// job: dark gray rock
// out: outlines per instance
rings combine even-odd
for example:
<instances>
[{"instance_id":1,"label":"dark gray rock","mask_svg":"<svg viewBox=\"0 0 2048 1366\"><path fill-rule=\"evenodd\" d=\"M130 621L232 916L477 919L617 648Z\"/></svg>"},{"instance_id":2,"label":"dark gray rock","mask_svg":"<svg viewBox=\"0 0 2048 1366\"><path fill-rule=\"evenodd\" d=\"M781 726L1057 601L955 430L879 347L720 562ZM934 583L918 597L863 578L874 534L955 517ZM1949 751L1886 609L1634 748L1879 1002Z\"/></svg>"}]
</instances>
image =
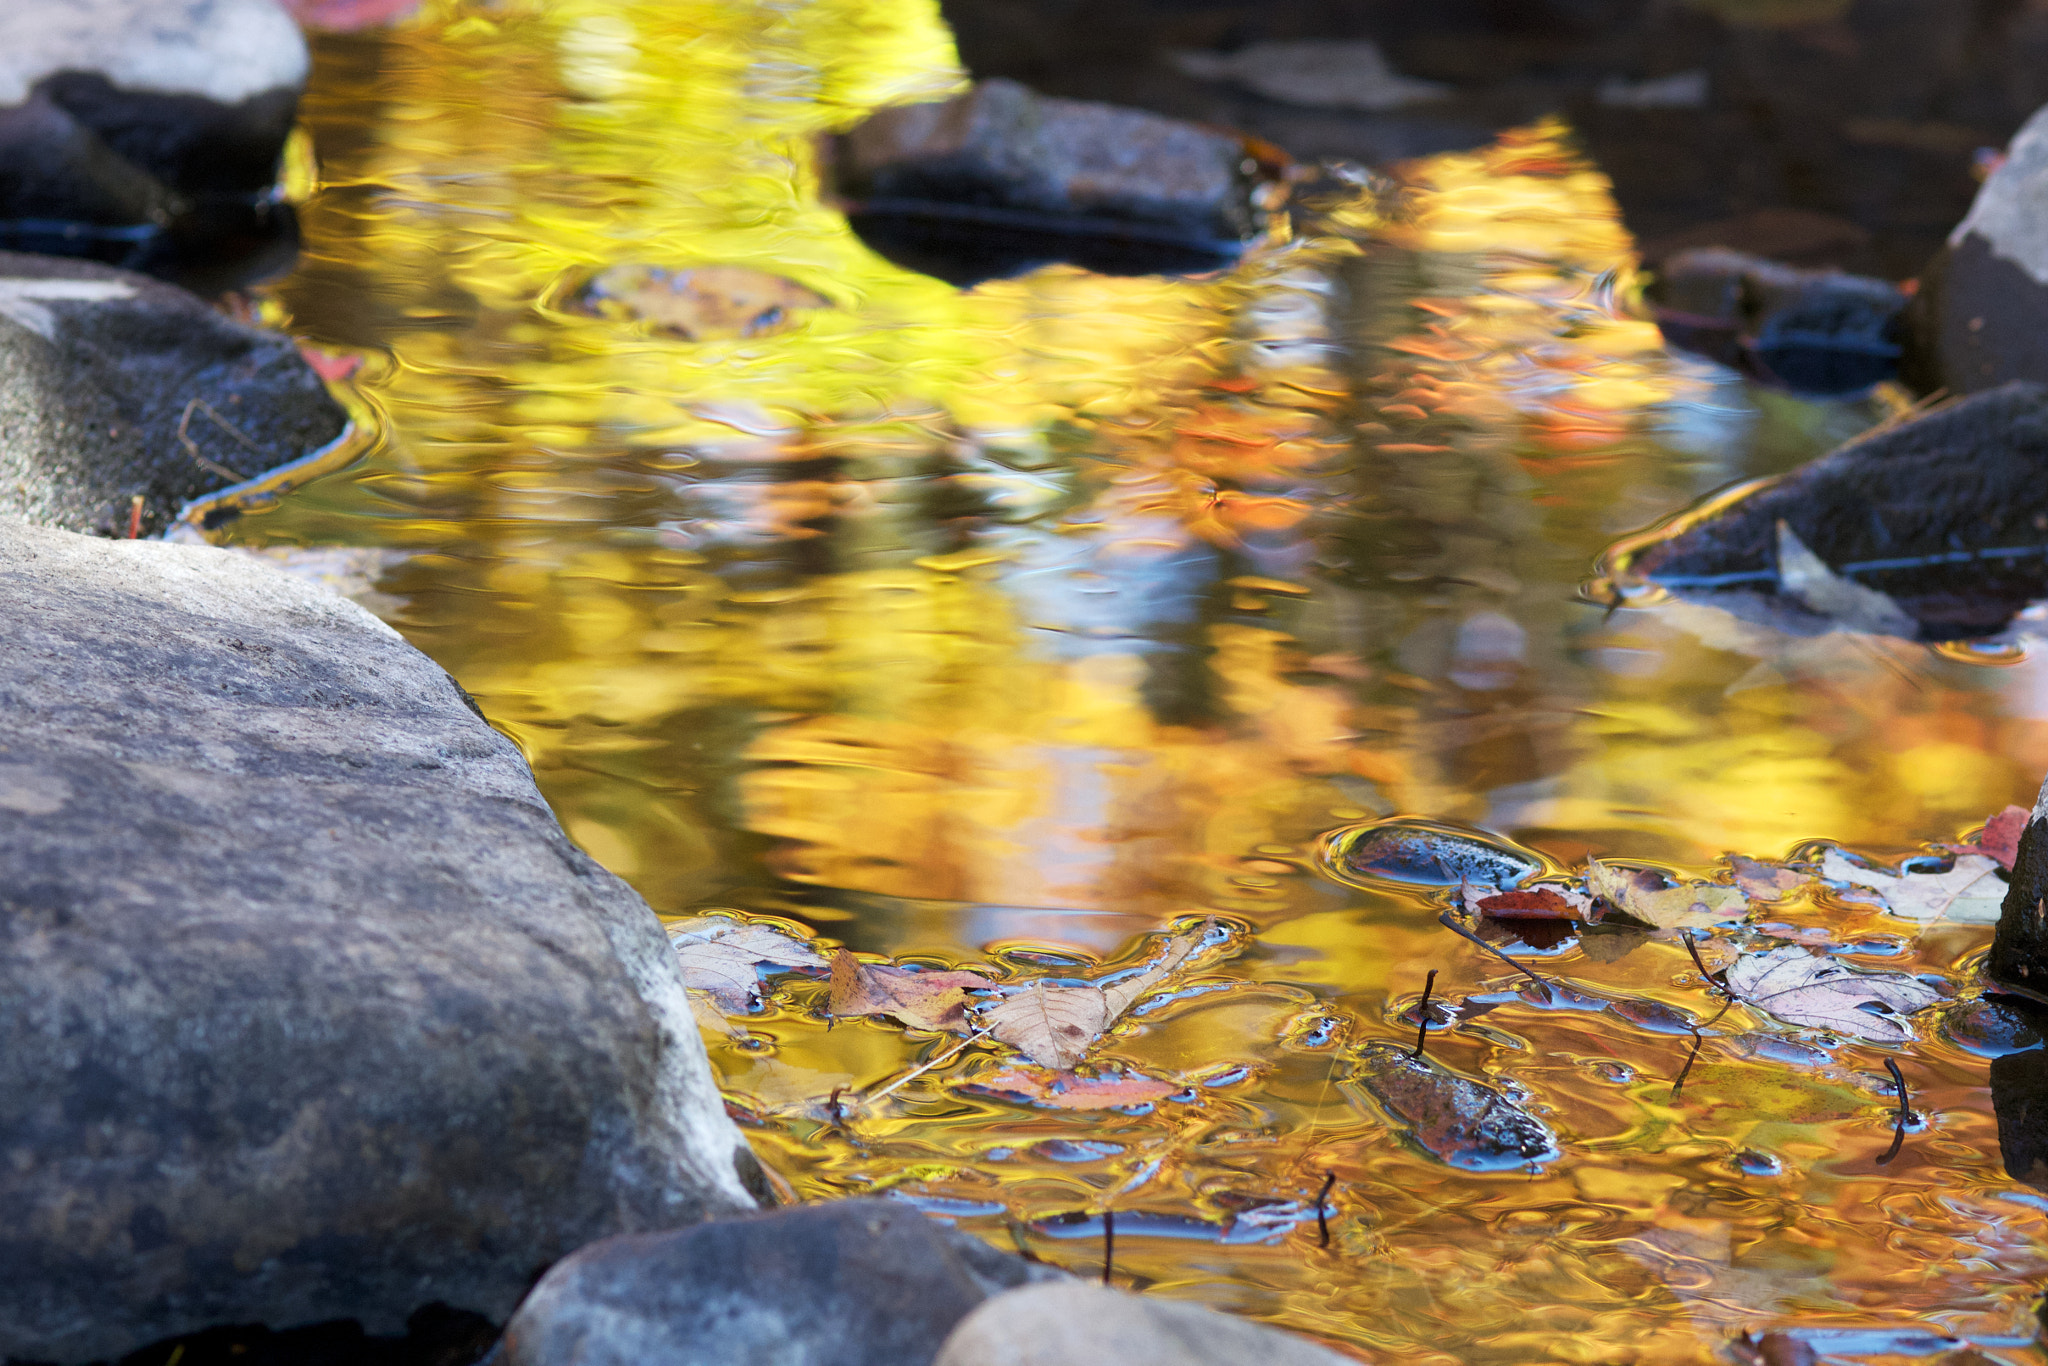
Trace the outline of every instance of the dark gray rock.
<instances>
[{"instance_id":1,"label":"dark gray rock","mask_svg":"<svg viewBox=\"0 0 2048 1366\"><path fill-rule=\"evenodd\" d=\"M1215 129L1114 105L1048 98L1010 80L984 81L955 100L885 109L836 140L832 171L854 227L876 249L906 265L961 283L1018 272L1054 260L1121 274L1211 270L1230 263L1256 225L1250 197L1256 184L1242 140Z\"/></svg>"},{"instance_id":2,"label":"dark gray rock","mask_svg":"<svg viewBox=\"0 0 2048 1366\"><path fill-rule=\"evenodd\" d=\"M1064 1274L988 1247L977 1239L934 1223L909 1205L882 1199L856 1199L708 1223L676 1232L617 1237L583 1248L548 1271L508 1325L496 1359L500 1366L898 1366L927 1366L955 1325L987 1297L1026 1283L1065 1279Z\"/></svg>"},{"instance_id":3,"label":"dark gray rock","mask_svg":"<svg viewBox=\"0 0 2048 1366\"><path fill-rule=\"evenodd\" d=\"M1847 628L1933 642L1996 636L2027 605L2048 596L2048 386L2017 382L1857 439L1782 479L1674 518L1660 533L1624 542L1609 553L1607 568L1624 596L1635 586L1650 586L1800 635Z\"/></svg>"},{"instance_id":4,"label":"dark gray rock","mask_svg":"<svg viewBox=\"0 0 2048 1366\"><path fill-rule=\"evenodd\" d=\"M1327 839L1323 860L1331 872L1346 881L1388 882L1425 886L1455 886L1470 883L1510 889L1543 870L1541 858L1487 832L1419 818L1399 817L1344 830Z\"/></svg>"},{"instance_id":5,"label":"dark gray rock","mask_svg":"<svg viewBox=\"0 0 2048 1366\"><path fill-rule=\"evenodd\" d=\"M502 1323L540 1268L593 1239L751 1209L763 1176L722 1109L666 936L640 899L568 842L512 744L487 726L448 676L362 609L244 557L208 547L94 538L0 522L0 1180L0 1354L58 1362L109 1356L216 1323L295 1325L347 1318L387 1335L434 1301Z\"/></svg>"},{"instance_id":6,"label":"dark gray rock","mask_svg":"<svg viewBox=\"0 0 2048 1366\"><path fill-rule=\"evenodd\" d=\"M947 1340L934 1366L1203 1366L1351 1366L1352 1359L1309 1340L1196 1305L1070 1282L1023 1287L995 1297L970 1314Z\"/></svg>"},{"instance_id":7,"label":"dark gray rock","mask_svg":"<svg viewBox=\"0 0 2048 1366\"><path fill-rule=\"evenodd\" d=\"M1889 282L1828 270L1801 270L1728 249L1710 248L1679 252L1660 265L1654 285L1657 319L1668 341L1797 392L1827 395L1856 393L1895 376L1901 349L1896 333L1907 296Z\"/></svg>"},{"instance_id":8,"label":"dark gray rock","mask_svg":"<svg viewBox=\"0 0 2048 1366\"><path fill-rule=\"evenodd\" d=\"M272 0L22 0L0 12L0 246L89 257L211 285L230 258L265 259L266 249L296 244L289 211L271 202L270 192L308 68L308 51L293 19Z\"/></svg>"},{"instance_id":9,"label":"dark gray rock","mask_svg":"<svg viewBox=\"0 0 2048 1366\"><path fill-rule=\"evenodd\" d=\"M1985 966L1987 978L1998 989L2048 1005L2048 783L2043 789L2022 833L1995 935Z\"/></svg>"},{"instance_id":10,"label":"dark gray rock","mask_svg":"<svg viewBox=\"0 0 2048 1366\"><path fill-rule=\"evenodd\" d=\"M160 533L186 502L303 456L335 440L347 419L288 338L235 322L179 288L92 263L0 252L0 515L87 533L127 536L135 495L142 495L140 534Z\"/></svg>"},{"instance_id":11,"label":"dark gray rock","mask_svg":"<svg viewBox=\"0 0 2048 1366\"><path fill-rule=\"evenodd\" d=\"M1970 212L1922 276L1921 287L1908 316L1910 341L1904 376L1921 391L1979 392L2016 380L2048 381L2048 107L2035 113L2011 142L2005 162L1986 180Z\"/></svg>"}]
</instances>

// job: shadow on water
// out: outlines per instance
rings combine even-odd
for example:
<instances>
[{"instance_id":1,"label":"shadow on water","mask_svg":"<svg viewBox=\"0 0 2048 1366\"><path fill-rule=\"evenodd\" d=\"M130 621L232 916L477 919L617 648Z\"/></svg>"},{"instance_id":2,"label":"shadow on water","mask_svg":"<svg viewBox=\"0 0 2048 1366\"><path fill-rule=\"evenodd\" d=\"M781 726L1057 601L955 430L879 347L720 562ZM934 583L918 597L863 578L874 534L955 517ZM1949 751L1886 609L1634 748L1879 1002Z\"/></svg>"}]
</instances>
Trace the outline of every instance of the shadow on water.
<instances>
[{"instance_id":1,"label":"shadow on water","mask_svg":"<svg viewBox=\"0 0 2048 1366\"><path fill-rule=\"evenodd\" d=\"M1819 836L1882 856L1950 837L2031 791L2048 758L2048 682L2037 659L1994 671L1867 635L1791 636L1697 603L1605 611L1574 596L1601 548L1731 481L1783 470L1883 417L1884 396L1798 405L1661 346L1604 181L1554 125L1410 165L1393 181L1340 169L1311 180L1233 267L1203 274L1107 276L1060 264L961 290L883 259L818 197L814 147L871 109L955 90L948 35L912 0L802 7L563 0L541 12L440 10L389 37L323 39L306 111L321 156L300 269L263 306L311 345L362 357L351 399L377 434L364 461L230 527L243 545L354 545L385 551L373 602L521 743L571 835L672 918L725 907L912 960L1092 974L1177 918L1207 913L1249 931L1233 960L1142 1008L1098 1060L1173 1081L1173 1098L1105 1111L1060 1110L985 1084L1006 1057L985 1041L842 1125L821 1098L874 1087L945 1044L865 1020L826 1030L822 982L792 978L707 1040L731 1102L764 1158L805 1197L884 1191L1064 1265L1096 1266L1099 1211L1116 1202L1118 1274L1409 1362L1707 1361L1730 1334L1776 1323L1856 1333L1934 1324L2010 1361L2032 1360L2029 1284L2048 1279L2048 1208L2018 1197L2000 1156L2007 1087L2039 1052L1984 1060L1932 1028L1899 1055L1930 1126L1880 1170L1893 1112L1882 1049L1768 1025L1691 1030L1714 1012L1676 935L1602 929L1546 949L1552 999L1438 925L1442 890L1316 877L1324 834L1402 812L1496 832L1562 868L1597 852L1701 871L1726 851L1775 858ZM1416 994L1430 969L1457 1018L1427 1031L1429 1066L1555 1137L1558 1160L1472 1171L1441 1162L1362 1081L1372 1044L1414 1042ZM1909 926L1821 889L1768 908L1755 931L1967 984L1983 929ZM617 267L615 303L574 306Z\"/></svg>"}]
</instances>

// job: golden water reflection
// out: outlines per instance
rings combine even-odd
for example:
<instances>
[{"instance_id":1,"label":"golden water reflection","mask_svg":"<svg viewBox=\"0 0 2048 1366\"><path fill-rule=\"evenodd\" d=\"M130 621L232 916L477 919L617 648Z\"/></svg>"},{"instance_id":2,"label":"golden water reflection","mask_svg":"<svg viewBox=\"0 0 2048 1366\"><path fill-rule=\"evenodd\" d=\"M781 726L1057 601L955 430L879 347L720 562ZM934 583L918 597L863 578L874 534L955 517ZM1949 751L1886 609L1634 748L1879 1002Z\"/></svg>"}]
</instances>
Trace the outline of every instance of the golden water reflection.
<instances>
[{"instance_id":1,"label":"golden water reflection","mask_svg":"<svg viewBox=\"0 0 2048 1366\"><path fill-rule=\"evenodd\" d=\"M323 38L307 114L321 159L304 264L267 306L308 343L366 356L352 395L381 430L368 460L231 529L246 544L366 544L412 552L377 584L396 622L522 744L572 836L672 917L720 906L791 919L862 949L961 963L1026 949L1092 964L1180 916L1211 911L1256 932L1249 951L1114 1039L1109 1057L1191 1084L1194 1098L1139 1114L1039 1112L971 1089L1000 1060L979 1046L844 1126L820 1108L834 1087L872 1087L939 1045L869 1021L823 1029L821 983L787 986L712 1057L763 1152L805 1195L890 1189L1057 1262L1092 1266L1104 1200L1115 1198L1123 1278L1267 1317L1398 1362L1702 1362L1738 1328L1922 1324L1973 1337L1994 1360L2032 1361L2026 1284L2043 1280L2041 1208L2003 1178L1981 1060L1937 1038L1910 1051L1916 1103L1938 1117L1881 1176L1871 1162L1889 1136L1877 1051L1849 1048L1805 1073L1716 1044L1670 1101L1689 1040L1597 1014L1509 1005L1431 1044L1445 1063L1524 1088L1565 1138L1566 1156L1538 1176L1450 1173L1405 1148L1343 1086L1345 1047L1392 1036L1430 967L1461 995L1502 979L1414 897L1334 886L1307 871L1314 838L1335 825L1399 811L1474 822L1574 863L1589 851L1704 866L1726 851L1772 857L1817 836L1881 854L1954 834L2031 791L2048 758L2048 679L2038 662L1984 669L1891 641L1781 638L1700 607L1603 613L1573 595L1601 547L1726 481L1783 467L1880 415L1881 405L1793 408L1663 349L1634 309L1635 265L1604 181L1552 126L1408 168L1398 184L1323 176L1226 276L1111 279L1059 267L961 292L875 257L819 197L812 143L881 103L943 96L959 79L935 7L920 0L816 0L794 5L559 0L543 7L444 5L392 36ZM574 300L595 275L618 266L664 272L735 267L823 305L703 339ZM1710 1013L1676 941L1645 941L1604 960L1582 945L1548 964L1584 988ZM1925 935L1904 962L1947 972L1984 946L1972 929ZM1774 914L1854 935L1900 925L1851 906L1802 904ZM1340 1181L1328 1249L1303 1209L1327 1171ZM1730 1164L1744 1147L1777 1155L1787 1174L1757 1179Z\"/></svg>"}]
</instances>

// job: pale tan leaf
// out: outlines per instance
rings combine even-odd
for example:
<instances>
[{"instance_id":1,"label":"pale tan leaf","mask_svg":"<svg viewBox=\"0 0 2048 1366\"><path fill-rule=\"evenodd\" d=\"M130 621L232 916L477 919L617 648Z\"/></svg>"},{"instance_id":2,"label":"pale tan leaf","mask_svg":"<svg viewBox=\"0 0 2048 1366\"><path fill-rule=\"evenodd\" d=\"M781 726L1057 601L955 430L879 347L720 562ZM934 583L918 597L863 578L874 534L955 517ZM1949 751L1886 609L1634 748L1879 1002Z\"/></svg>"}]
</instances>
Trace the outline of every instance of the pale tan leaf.
<instances>
[{"instance_id":1,"label":"pale tan leaf","mask_svg":"<svg viewBox=\"0 0 2048 1366\"><path fill-rule=\"evenodd\" d=\"M1874 1042L1892 1043L1908 1041L1914 1036L1907 1015L1943 999L1939 990L1906 974L1859 972L1837 961L1791 945L1763 952L1743 953L1724 976L1729 991L1742 1001L1792 1024L1824 1029Z\"/></svg>"},{"instance_id":2,"label":"pale tan leaf","mask_svg":"<svg viewBox=\"0 0 2048 1366\"><path fill-rule=\"evenodd\" d=\"M1070 1070L1109 1027L1134 1004L1181 970L1202 946L1214 923L1211 919L1200 928L1170 939L1161 954L1143 971L1107 985L1059 986L1036 982L980 1010L979 1021L997 1040L1013 1045L1041 1066Z\"/></svg>"},{"instance_id":3,"label":"pale tan leaf","mask_svg":"<svg viewBox=\"0 0 2048 1366\"><path fill-rule=\"evenodd\" d=\"M703 917L669 926L669 933L687 986L706 992L725 1012L737 1013L749 1010L758 992L758 970L763 967L822 968L827 961L807 944L770 925L748 923L721 917Z\"/></svg>"},{"instance_id":4,"label":"pale tan leaf","mask_svg":"<svg viewBox=\"0 0 2048 1366\"><path fill-rule=\"evenodd\" d=\"M1787 867L1732 854L1728 859L1737 886L1755 900L1777 900L1787 895L1810 880L1808 875Z\"/></svg>"},{"instance_id":5,"label":"pale tan leaf","mask_svg":"<svg viewBox=\"0 0 2048 1366\"><path fill-rule=\"evenodd\" d=\"M1849 860L1839 849L1829 849L1824 857L1821 872L1826 878L1875 891L1893 915L1927 922L1946 920L1955 923L1992 924L1998 922L2007 887L1995 858L1981 854L1961 854L1948 872L1894 875L1862 867Z\"/></svg>"},{"instance_id":6,"label":"pale tan leaf","mask_svg":"<svg viewBox=\"0 0 2048 1366\"><path fill-rule=\"evenodd\" d=\"M1618 911L1644 923L1666 929L1705 928L1742 917L1747 912L1749 897L1740 887L1701 882L1681 882L1674 885L1656 871L1618 866L1589 858L1586 875L1587 890Z\"/></svg>"}]
</instances>

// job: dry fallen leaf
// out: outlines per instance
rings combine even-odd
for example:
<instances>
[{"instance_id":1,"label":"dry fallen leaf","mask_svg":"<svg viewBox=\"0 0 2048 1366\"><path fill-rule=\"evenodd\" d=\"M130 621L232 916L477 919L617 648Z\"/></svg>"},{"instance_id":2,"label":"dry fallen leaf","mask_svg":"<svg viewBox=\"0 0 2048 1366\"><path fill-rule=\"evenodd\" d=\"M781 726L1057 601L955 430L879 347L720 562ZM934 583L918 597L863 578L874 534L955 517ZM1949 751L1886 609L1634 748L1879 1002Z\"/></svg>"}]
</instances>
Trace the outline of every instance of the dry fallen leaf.
<instances>
[{"instance_id":1,"label":"dry fallen leaf","mask_svg":"<svg viewBox=\"0 0 2048 1366\"><path fill-rule=\"evenodd\" d=\"M1213 921L1206 921L1201 928L1169 939L1163 954L1141 973L1105 985L1059 986L1036 981L980 1010L979 1021L997 1039L1018 1048L1035 1063L1065 1071L1071 1069L1104 1032L1139 999L1172 976L1202 946Z\"/></svg>"},{"instance_id":2,"label":"dry fallen leaf","mask_svg":"<svg viewBox=\"0 0 2048 1366\"><path fill-rule=\"evenodd\" d=\"M1037 1069L1011 1068L973 1081L963 1089L1026 1100L1030 1103L1051 1108L1078 1110L1122 1108L1155 1103L1185 1088L1135 1073L1101 1077L1082 1077L1070 1072L1048 1072Z\"/></svg>"},{"instance_id":3,"label":"dry fallen leaf","mask_svg":"<svg viewBox=\"0 0 2048 1366\"><path fill-rule=\"evenodd\" d=\"M1810 880L1808 875L1790 868L1738 855L1729 855L1735 885L1754 900L1776 900L1790 893Z\"/></svg>"},{"instance_id":4,"label":"dry fallen leaf","mask_svg":"<svg viewBox=\"0 0 2048 1366\"><path fill-rule=\"evenodd\" d=\"M1826 878L1875 891L1893 915L1927 922L1946 920L1953 923L1992 924L1998 921L2007 886L1994 859L1981 854L1961 854L1948 872L1894 875L1858 866L1837 849L1827 850L1820 872Z\"/></svg>"},{"instance_id":5,"label":"dry fallen leaf","mask_svg":"<svg viewBox=\"0 0 2048 1366\"><path fill-rule=\"evenodd\" d=\"M910 1027L942 1032L963 1028L967 989L993 988L996 984L972 971L917 972L893 966L864 964L843 947L832 957L829 1013L837 1017L887 1015Z\"/></svg>"},{"instance_id":6,"label":"dry fallen leaf","mask_svg":"<svg viewBox=\"0 0 2048 1366\"><path fill-rule=\"evenodd\" d=\"M1560 919L1584 922L1595 918L1592 898L1569 887L1537 884L1503 892L1493 887L1467 884L1461 890L1466 910L1502 919Z\"/></svg>"},{"instance_id":7,"label":"dry fallen leaf","mask_svg":"<svg viewBox=\"0 0 2048 1366\"><path fill-rule=\"evenodd\" d=\"M788 329L806 312L828 307L828 300L784 277L740 266L710 265L675 271L639 264L624 264L608 268L591 279L572 301L572 306L591 315L621 319L640 319L691 340L753 338Z\"/></svg>"},{"instance_id":8,"label":"dry fallen leaf","mask_svg":"<svg viewBox=\"0 0 2048 1366\"><path fill-rule=\"evenodd\" d=\"M1872 1042L1891 1043L1908 1041L1914 1036L1906 1016L1944 998L1936 988L1906 974L1858 972L1834 960L1793 945L1740 955L1724 976L1729 992L1745 1004L1755 1006L1791 1024L1825 1029Z\"/></svg>"},{"instance_id":9,"label":"dry fallen leaf","mask_svg":"<svg viewBox=\"0 0 2048 1366\"><path fill-rule=\"evenodd\" d=\"M1747 912L1749 897L1740 887L1700 882L1683 882L1673 885L1655 870L1625 867L1588 859L1586 875L1587 889L1614 909L1644 923L1664 929L1707 928L1726 921L1739 919Z\"/></svg>"},{"instance_id":10,"label":"dry fallen leaf","mask_svg":"<svg viewBox=\"0 0 2048 1366\"><path fill-rule=\"evenodd\" d=\"M669 932L687 987L706 993L726 1013L748 1012L758 995L758 969L764 966L796 968L823 968L827 961L809 945L772 926L743 922L720 917L703 917L671 925Z\"/></svg>"}]
</instances>

